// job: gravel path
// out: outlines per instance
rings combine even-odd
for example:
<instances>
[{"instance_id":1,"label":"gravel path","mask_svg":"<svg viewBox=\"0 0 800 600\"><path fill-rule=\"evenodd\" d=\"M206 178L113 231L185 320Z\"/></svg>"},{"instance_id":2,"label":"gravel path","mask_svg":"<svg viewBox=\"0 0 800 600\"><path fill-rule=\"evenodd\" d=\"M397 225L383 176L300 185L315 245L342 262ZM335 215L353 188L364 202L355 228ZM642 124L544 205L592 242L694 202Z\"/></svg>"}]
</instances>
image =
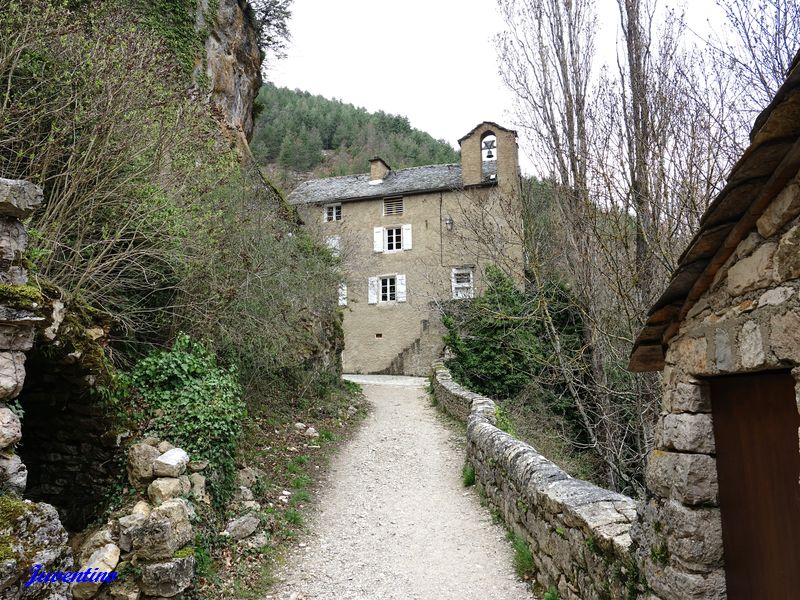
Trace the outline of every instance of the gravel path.
<instances>
[{"instance_id":1,"label":"gravel path","mask_svg":"<svg viewBox=\"0 0 800 600\"><path fill-rule=\"evenodd\" d=\"M276 574L276 586L267 598L300 600L323 599L349 600L408 599L511 600L532 598L516 577L512 564L512 551L501 527L493 525L486 509L481 507L474 491L464 489L460 479L463 462L463 440L442 424L424 392L425 379L371 376L351 376L364 386L365 394L374 408L364 424L333 462L328 486L321 493L318 512L311 519L308 536Z\"/></svg>"}]
</instances>

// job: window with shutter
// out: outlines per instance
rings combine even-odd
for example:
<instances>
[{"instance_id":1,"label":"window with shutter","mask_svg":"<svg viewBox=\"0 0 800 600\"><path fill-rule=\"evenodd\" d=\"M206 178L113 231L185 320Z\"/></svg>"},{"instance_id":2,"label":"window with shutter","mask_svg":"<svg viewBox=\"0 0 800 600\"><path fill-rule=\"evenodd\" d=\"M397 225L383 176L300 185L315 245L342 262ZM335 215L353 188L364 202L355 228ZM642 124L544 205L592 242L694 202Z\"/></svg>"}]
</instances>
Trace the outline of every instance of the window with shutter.
<instances>
[{"instance_id":1,"label":"window with shutter","mask_svg":"<svg viewBox=\"0 0 800 600\"><path fill-rule=\"evenodd\" d=\"M385 233L386 241L385 248L387 252L401 250L403 249L403 241L402 237L403 229L400 227L390 227L385 229L386 235Z\"/></svg>"},{"instance_id":2,"label":"window with shutter","mask_svg":"<svg viewBox=\"0 0 800 600\"><path fill-rule=\"evenodd\" d=\"M389 302L397 300L397 280L396 276L385 276L380 278L380 302Z\"/></svg>"},{"instance_id":3,"label":"window with shutter","mask_svg":"<svg viewBox=\"0 0 800 600\"><path fill-rule=\"evenodd\" d=\"M453 268L451 274L452 299L464 299L473 298L474 292L474 273L471 267Z\"/></svg>"},{"instance_id":4,"label":"window with shutter","mask_svg":"<svg viewBox=\"0 0 800 600\"><path fill-rule=\"evenodd\" d=\"M384 199L383 206L383 212L384 216L391 216L402 215L404 207L404 202L402 197L397 197L395 198L388 198Z\"/></svg>"}]
</instances>

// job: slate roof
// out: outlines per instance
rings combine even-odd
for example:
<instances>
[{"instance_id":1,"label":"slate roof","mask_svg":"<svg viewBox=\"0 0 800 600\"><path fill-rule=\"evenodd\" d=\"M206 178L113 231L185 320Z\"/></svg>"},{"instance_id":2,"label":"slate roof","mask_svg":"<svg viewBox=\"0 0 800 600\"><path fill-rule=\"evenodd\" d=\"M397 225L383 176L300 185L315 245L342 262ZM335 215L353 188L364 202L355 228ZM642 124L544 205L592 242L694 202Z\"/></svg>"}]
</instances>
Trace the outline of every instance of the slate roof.
<instances>
[{"instance_id":1,"label":"slate roof","mask_svg":"<svg viewBox=\"0 0 800 600\"><path fill-rule=\"evenodd\" d=\"M370 185L370 174L351 175L311 180L300 184L288 197L289 204L297 205L335 202L341 202L377 198L398 195L407 195L459 189L463 187L461 165L457 164L422 166L390 171L380 184ZM495 172L496 161L486 161L490 174ZM487 180L484 185L495 185L495 180Z\"/></svg>"},{"instance_id":2,"label":"slate roof","mask_svg":"<svg viewBox=\"0 0 800 600\"><path fill-rule=\"evenodd\" d=\"M716 273L732 254L738 245L753 229L759 217L800 168L800 51L793 60L786 80L770 104L758 117L750 134L751 143L731 171L725 187L709 206L700 222L700 228L681 256L667 288L650 310L645 325L635 341L629 364L630 371L654 371L663 369L667 342L678 331L680 324L691 308L710 286Z\"/></svg>"}]
</instances>

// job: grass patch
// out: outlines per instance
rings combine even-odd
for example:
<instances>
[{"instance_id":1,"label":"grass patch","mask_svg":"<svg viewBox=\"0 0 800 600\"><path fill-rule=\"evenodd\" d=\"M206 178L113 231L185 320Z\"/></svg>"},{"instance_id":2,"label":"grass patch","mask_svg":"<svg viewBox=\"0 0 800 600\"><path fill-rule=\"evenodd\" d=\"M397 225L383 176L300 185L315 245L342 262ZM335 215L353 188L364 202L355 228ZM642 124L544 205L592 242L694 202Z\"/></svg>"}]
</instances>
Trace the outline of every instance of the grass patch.
<instances>
[{"instance_id":1,"label":"grass patch","mask_svg":"<svg viewBox=\"0 0 800 600\"><path fill-rule=\"evenodd\" d=\"M295 505L311 501L311 494L307 490L303 489L296 492L292 497L290 501L290 505Z\"/></svg>"},{"instance_id":2,"label":"grass patch","mask_svg":"<svg viewBox=\"0 0 800 600\"><path fill-rule=\"evenodd\" d=\"M319 439L322 441L327 442L335 441L336 437L334 433L328 430L322 430L321 432L320 430L320 435Z\"/></svg>"},{"instance_id":3,"label":"grass patch","mask_svg":"<svg viewBox=\"0 0 800 600\"><path fill-rule=\"evenodd\" d=\"M476 480L476 475L474 467L470 464L466 463L462 470L462 479L464 487L469 487L475 484Z\"/></svg>"},{"instance_id":4,"label":"grass patch","mask_svg":"<svg viewBox=\"0 0 800 600\"><path fill-rule=\"evenodd\" d=\"M285 520L290 524L296 526L301 526L304 521L303 515L295 509L290 508L285 511L284 516Z\"/></svg>"},{"instance_id":5,"label":"grass patch","mask_svg":"<svg viewBox=\"0 0 800 600\"><path fill-rule=\"evenodd\" d=\"M291 482L291 487L297 490L303 490L307 489L310 485L312 481L310 477L305 474L301 474L294 478Z\"/></svg>"},{"instance_id":6,"label":"grass patch","mask_svg":"<svg viewBox=\"0 0 800 600\"><path fill-rule=\"evenodd\" d=\"M533 577L534 569L534 563L532 553L529 546L525 540L514 532L509 531L508 538L512 544L514 551L514 565L517 575L524 580L528 580Z\"/></svg>"},{"instance_id":7,"label":"grass patch","mask_svg":"<svg viewBox=\"0 0 800 600\"><path fill-rule=\"evenodd\" d=\"M543 596L543 600L561 600L558 592L555 587L550 586Z\"/></svg>"}]
</instances>

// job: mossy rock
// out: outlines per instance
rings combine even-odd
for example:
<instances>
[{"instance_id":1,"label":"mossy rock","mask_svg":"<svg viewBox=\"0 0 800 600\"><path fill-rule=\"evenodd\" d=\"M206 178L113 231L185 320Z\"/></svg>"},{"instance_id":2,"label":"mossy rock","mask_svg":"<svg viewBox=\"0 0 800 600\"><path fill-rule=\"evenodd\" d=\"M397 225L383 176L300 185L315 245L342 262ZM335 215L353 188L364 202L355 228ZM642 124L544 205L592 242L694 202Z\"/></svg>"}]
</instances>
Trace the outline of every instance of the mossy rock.
<instances>
[{"instance_id":1,"label":"mossy rock","mask_svg":"<svg viewBox=\"0 0 800 600\"><path fill-rule=\"evenodd\" d=\"M17 285L4 283L0 283L0 303L18 309L33 310L42 306L44 299L42 293L37 287L30 285Z\"/></svg>"},{"instance_id":2,"label":"mossy rock","mask_svg":"<svg viewBox=\"0 0 800 600\"><path fill-rule=\"evenodd\" d=\"M13 495L2 495L0 498L0 528L4 528L9 526L20 517L30 511L33 505L24 501L18 497Z\"/></svg>"}]
</instances>

